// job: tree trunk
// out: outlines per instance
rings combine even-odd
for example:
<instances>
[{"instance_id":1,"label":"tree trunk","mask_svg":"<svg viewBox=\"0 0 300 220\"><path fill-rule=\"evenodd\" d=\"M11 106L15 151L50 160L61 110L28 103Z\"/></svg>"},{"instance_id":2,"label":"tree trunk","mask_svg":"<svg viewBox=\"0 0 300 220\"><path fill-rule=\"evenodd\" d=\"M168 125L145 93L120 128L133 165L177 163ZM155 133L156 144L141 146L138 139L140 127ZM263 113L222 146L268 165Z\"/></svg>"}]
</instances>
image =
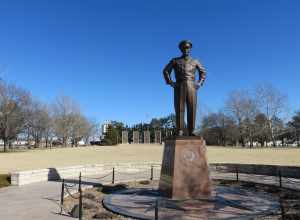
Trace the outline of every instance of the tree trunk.
<instances>
[{"instance_id":1,"label":"tree trunk","mask_svg":"<svg viewBox=\"0 0 300 220\"><path fill-rule=\"evenodd\" d=\"M259 141L262 148L263 146L264 148L264 140L263 139L259 139L261 140Z\"/></svg>"},{"instance_id":2,"label":"tree trunk","mask_svg":"<svg viewBox=\"0 0 300 220\"><path fill-rule=\"evenodd\" d=\"M249 129L250 130L249 133L250 149L251 148L253 148L253 138L251 130Z\"/></svg>"},{"instance_id":3,"label":"tree trunk","mask_svg":"<svg viewBox=\"0 0 300 220\"><path fill-rule=\"evenodd\" d=\"M51 137L50 140L50 144L49 142L50 148L51 150L52 147L52 141L53 141Z\"/></svg>"},{"instance_id":4,"label":"tree trunk","mask_svg":"<svg viewBox=\"0 0 300 220\"><path fill-rule=\"evenodd\" d=\"M30 140L30 136L29 127L27 130L27 146L31 145L30 144L29 142Z\"/></svg>"},{"instance_id":5,"label":"tree trunk","mask_svg":"<svg viewBox=\"0 0 300 220\"><path fill-rule=\"evenodd\" d=\"M48 148L48 137L45 137L45 145L46 143L45 147Z\"/></svg>"},{"instance_id":6,"label":"tree trunk","mask_svg":"<svg viewBox=\"0 0 300 220\"><path fill-rule=\"evenodd\" d=\"M7 139L5 138L3 139L4 145L4 152L7 152Z\"/></svg>"},{"instance_id":7,"label":"tree trunk","mask_svg":"<svg viewBox=\"0 0 300 220\"><path fill-rule=\"evenodd\" d=\"M63 138L63 146L66 147L67 147L67 143L66 139L68 138L64 137Z\"/></svg>"},{"instance_id":8,"label":"tree trunk","mask_svg":"<svg viewBox=\"0 0 300 220\"><path fill-rule=\"evenodd\" d=\"M34 147L37 148L38 148L39 143L38 142L38 136L36 134L34 139L35 139Z\"/></svg>"}]
</instances>

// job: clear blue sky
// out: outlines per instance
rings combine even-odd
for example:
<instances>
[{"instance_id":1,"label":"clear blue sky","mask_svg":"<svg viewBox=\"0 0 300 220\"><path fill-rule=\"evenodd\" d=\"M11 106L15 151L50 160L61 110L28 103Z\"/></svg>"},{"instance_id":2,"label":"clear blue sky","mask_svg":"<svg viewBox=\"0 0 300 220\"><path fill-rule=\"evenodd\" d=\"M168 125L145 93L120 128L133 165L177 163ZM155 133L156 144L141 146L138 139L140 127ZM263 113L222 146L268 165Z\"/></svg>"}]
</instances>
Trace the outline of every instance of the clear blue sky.
<instances>
[{"instance_id":1,"label":"clear blue sky","mask_svg":"<svg viewBox=\"0 0 300 220\"><path fill-rule=\"evenodd\" d=\"M86 115L99 121L115 119L130 124L173 113L172 89L165 85L162 75L162 68L173 57L180 55L177 45L180 40L189 39L193 41L192 56L200 59L207 70L207 80L205 85L199 92L200 107L213 111L221 108L228 93L235 89L251 89L257 84L266 82L271 83L289 96L289 103L292 111L300 109L299 93L300 73L300 1L294 0L232 0L182 1L110 0L106 1L96 0L19 0L2 0L0 7L0 72L0 76L9 82L14 83L31 91L33 95L46 102L51 102L59 94L71 96L81 105L83 111Z\"/></svg>"}]
</instances>

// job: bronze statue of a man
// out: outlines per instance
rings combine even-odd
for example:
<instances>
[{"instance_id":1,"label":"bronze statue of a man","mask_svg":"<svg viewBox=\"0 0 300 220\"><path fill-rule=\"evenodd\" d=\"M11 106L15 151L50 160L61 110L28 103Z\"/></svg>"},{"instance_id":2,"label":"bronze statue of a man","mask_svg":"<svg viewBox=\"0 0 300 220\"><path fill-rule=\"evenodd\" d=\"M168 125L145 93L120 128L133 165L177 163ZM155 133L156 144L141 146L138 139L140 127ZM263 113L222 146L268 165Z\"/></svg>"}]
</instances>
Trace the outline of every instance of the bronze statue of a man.
<instances>
[{"instance_id":1,"label":"bronze statue of a man","mask_svg":"<svg viewBox=\"0 0 300 220\"><path fill-rule=\"evenodd\" d=\"M184 122L185 104L187 107L187 121L188 135L192 137L195 126L196 113L197 93L196 95L197 89L203 85L205 78L205 70L202 66L198 60L194 59L190 56L190 51L192 47L192 42L188 40L184 40L179 43L179 48L182 52L182 56L174 58L167 64L163 71L164 77L167 84L174 88L174 102L176 117L176 125L177 135L181 136L185 135ZM171 73L174 68L176 82L173 82L171 78ZM199 74L199 78L196 82L195 77L196 69Z\"/></svg>"}]
</instances>

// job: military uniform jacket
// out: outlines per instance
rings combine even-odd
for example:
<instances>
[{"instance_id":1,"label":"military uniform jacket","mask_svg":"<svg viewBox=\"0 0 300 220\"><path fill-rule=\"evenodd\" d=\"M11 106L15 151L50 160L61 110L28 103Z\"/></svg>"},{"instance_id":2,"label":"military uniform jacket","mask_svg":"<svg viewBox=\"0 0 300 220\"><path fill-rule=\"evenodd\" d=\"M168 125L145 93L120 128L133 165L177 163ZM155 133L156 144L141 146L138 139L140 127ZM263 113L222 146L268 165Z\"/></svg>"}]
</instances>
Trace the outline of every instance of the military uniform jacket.
<instances>
[{"instance_id":1,"label":"military uniform jacket","mask_svg":"<svg viewBox=\"0 0 300 220\"><path fill-rule=\"evenodd\" d=\"M169 84L172 82L171 78L171 73L173 69L175 73L176 82L193 81L195 81L195 74L197 69L199 73L199 82L200 80L204 81L205 79L206 73L204 68L199 61L190 57L186 58L182 57L176 57L178 58L173 58L166 66L163 71L164 77L167 84Z\"/></svg>"}]
</instances>

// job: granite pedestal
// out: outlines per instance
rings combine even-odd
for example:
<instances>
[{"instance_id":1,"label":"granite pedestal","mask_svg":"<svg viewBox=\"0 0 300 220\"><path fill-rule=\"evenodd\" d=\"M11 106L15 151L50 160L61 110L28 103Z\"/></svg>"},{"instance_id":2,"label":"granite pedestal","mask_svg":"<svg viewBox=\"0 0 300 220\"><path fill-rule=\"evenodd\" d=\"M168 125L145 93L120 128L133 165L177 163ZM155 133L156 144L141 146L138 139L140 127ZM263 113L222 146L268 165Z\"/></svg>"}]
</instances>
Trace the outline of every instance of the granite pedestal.
<instances>
[{"instance_id":1,"label":"granite pedestal","mask_svg":"<svg viewBox=\"0 0 300 220\"><path fill-rule=\"evenodd\" d=\"M212 187L211 186L211 181L209 175L209 169L206 157L205 141L199 137L177 137L165 141L160 181L159 182L159 190L161 191L162 195L174 199L190 199L207 198L211 196Z\"/></svg>"}]
</instances>

